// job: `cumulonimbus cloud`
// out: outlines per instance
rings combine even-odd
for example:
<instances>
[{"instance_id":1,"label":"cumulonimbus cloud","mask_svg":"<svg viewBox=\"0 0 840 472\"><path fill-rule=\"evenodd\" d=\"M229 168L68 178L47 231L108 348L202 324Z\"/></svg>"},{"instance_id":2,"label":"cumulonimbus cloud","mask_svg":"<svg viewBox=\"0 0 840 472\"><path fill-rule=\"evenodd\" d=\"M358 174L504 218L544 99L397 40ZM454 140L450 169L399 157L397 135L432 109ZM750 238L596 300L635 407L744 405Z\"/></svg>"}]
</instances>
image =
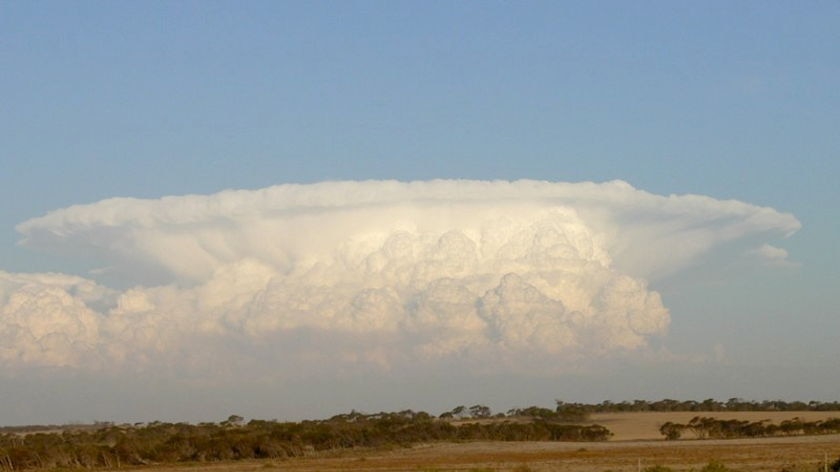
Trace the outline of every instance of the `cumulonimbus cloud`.
<instances>
[{"instance_id":1,"label":"cumulonimbus cloud","mask_svg":"<svg viewBox=\"0 0 840 472\"><path fill-rule=\"evenodd\" d=\"M651 337L666 333L670 313L647 281L685 266L703 254L730 241L773 233L788 236L801 227L795 217L769 208L693 195L661 196L638 190L624 182L572 183L439 180L423 182L369 181L277 186L255 191L227 191L208 196L193 195L147 200L118 198L58 210L18 225L23 245L89 254L108 264L95 281L64 274L0 274L0 364L7 366L70 366L80 368L140 368L152 362L201 363L201 352L222 348L241 356L312 358L329 355L343 363L388 366L396 361L429 362L456 357L470 361L488 357L515 367L523 359L543 358L563 360L644 348ZM110 289L109 270L135 282L132 289ZM293 334L306 332L326 345L295 343ZM231 348L237 342L248 349Z\"/></svg>"}]
</instances>

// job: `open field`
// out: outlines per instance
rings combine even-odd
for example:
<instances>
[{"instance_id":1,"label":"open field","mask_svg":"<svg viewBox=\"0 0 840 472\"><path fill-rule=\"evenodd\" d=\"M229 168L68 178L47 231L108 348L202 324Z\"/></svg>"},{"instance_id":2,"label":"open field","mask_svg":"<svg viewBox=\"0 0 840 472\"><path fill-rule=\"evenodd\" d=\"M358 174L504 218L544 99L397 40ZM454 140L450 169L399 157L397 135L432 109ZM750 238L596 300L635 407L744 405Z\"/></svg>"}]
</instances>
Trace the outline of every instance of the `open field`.
<instances>
[{"instance_id":1,"label":"open field","mask_svg":"<svg viewBox=\"0 0 840 472\"><path fill-rule=\"evenodd\" d=\"M612 429L616 434L612 441L591 443L546 442L476 442L432 444L403 449L375 450L344 450L279 461L257 461L189 466L189 470L213 472L256 472L278 470L298 472L323 471L500 471L636 472L640 468L661 465L681 471L698 470L712 460L719 461L731 469L742 472L815 472L822 471L826 457L830 463L840 457L840 435L808 436L750 439L664 441L658 433L659 425L665 421L686 422L698 415L754 421L768 419L777 422L797 417L810 421L840 416L840 412L679 412L675 413L614 413L593 415L593 420ZM184 466L144 468L157 472L184 472Z\"/></svg>"},{"instance_id":2,"label":"open field","mask_svg":"<svg viewBox=\"0 0 840 472\"><path fill-rule=\"evenodd\" d=\"M636 472L639 467L662 465L678 470L698 470L711 460L716 460L737 471L748 472L758 471L771 472L789 471L816 472L822 468L826 453L831 462L840 456L840 434L829 436L738 440L675 441L642 441L591 443L558 443L540 442L506 443L493 442L449 443L386 451L351 451L279 461L257 461L195 466L188 469L212 472L258 472L276 470L300 472L329 471L473 471L500 471ZM185 467L154 467L154 472L183 472Z\"/></svg>"}]
</instances>

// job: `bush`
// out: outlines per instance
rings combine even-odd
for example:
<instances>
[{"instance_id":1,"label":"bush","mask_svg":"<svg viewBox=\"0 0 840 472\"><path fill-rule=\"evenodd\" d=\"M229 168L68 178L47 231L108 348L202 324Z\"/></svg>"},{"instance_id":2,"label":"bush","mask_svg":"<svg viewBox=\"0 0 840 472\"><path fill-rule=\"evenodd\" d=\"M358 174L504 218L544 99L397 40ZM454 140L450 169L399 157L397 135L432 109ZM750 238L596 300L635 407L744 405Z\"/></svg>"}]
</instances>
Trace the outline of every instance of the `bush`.
<instances>
[{"instance_id":1,"label":"bush","mask_svg":"<svg viewBox=\"0 0 840 472\"><path fill-rule=\"evenodd\" d=\"M669 440L677 440L681 438L685 425L676 424L671 422L667 422L661 426L659 431L663 435Z\"/></svg>"}]
</instances>

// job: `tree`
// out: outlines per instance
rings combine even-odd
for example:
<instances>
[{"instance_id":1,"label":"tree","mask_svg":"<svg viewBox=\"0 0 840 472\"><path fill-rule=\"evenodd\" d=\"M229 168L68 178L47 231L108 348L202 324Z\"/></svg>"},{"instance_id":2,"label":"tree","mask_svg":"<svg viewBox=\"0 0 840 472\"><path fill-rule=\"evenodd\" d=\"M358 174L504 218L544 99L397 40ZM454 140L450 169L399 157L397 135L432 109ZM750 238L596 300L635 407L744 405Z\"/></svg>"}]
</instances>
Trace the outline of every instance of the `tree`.
<instances>
[{"instance_id":1,"label":"tree","mask_svg":"<svg viewBox=\"0 0 840 472\"><path fill-rule=\"evenodd\" d=\"M567 422L585 421L588 418L589 414L583 405L575 403L567 403L560 400L555 400L556 405L554 419ZM604 404L612 405L612 402L604 402Z\"/></svg>"},{"instance_id":2,"label":"tree","mask_svg":"<svg viewBox=\"0 0 840 472\"><path fill-rule=\"evenodd\" d=\"M477 418L487 418L491 416L492 412L490 408L486 406L477 404L470 407L469 410L472 417Z\"/></svg>"},{"instance_id":3,"label":"tree","mask_svg":"<svg viewBox=\"0 0 840 472\"><path fill-rule=\"evenodd\" d=\"M237 415L233 414L234 415L230 415L226 421L222 422L222 425L227 426L239 426L243 423L244 419L242 416Z\"/></svg>"},{"instance_id":4,"label":"tree","mask_svg":"<svg viewBox=\"0 0 840 472\"><path fill-rule=\"evenodd\" d=\"M668 440L676 440L680 439L685 428L685 425L677 424L670 422L665 422L660 428L660 433L664 435Z\"/></svg>"},{"instance_id":5,"label":"tree","mask_svg":"<svg viewBox=\"0 0 840 472\"><path fill-rule=\"evenodd\" d=\"M451 410L451 414L455 417L459 418L463 418L467 416L467 410L466 406L462 405L456 407Z\"/></svg>"}]
</instances>

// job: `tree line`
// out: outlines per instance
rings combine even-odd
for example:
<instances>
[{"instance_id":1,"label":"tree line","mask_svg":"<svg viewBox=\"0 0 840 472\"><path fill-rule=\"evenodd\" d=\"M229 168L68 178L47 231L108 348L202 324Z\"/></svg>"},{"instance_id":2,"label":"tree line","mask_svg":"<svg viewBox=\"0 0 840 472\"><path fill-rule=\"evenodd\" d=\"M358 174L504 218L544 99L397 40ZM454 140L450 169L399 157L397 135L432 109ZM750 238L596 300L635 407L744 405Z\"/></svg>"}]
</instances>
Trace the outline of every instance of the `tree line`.
<instances>
[{"instance_id":1,"label":"tree line","mask_svg":"<svg viewBox=\"0 0 840 472\"><path fill-rule=\"evenodd\" d=\"M754 411L778 412L791 411L840 411L840 402L764 400L756 401L733 398L723 401L709 398L701 401L665 399L655 401L639 400L615 402L608 400L597 403L583 403L555 400L556 407L552 409L534 406L510 409L505 413L494 413L485 405L459 406L441 414L440 418L462 419L529 417L575 422L585 421L594 413L643 412L731 412Z\"/></svg>"},{"instance_id":2,"label":"tree line","mask_svg":"<svg viewBox=\"0 0 840 472\"><path fill-rule=\"evenodd\" d=\"M208 462L266 458L274 459L301 456L310 452L346 448L393 446L409 446L414 444L444 441L494 440L505 441L604 441L612 435L607 428L597 425L577 425L544 418L534 418L530 421L458 422L433 417L427 413L407 410L393 413L364 414L355 412L335 416L326 420L308 420L297 422L254 420L245 423L242 417L233 415L225 422L192 424L155 422L143 425L105 425L98 429L68 429L61 432L36 432L25 434L7 432L0 434L0 471L58 468L119 468L126 465L184 462Z\"/></svg>"},{"instance_id":3,"label":"tree line","mask_svg":"<svg viewBox=\"0 0 840 472\"><path fill-rule=\"evenodd\" d=\"M770 400L756 401L733 398L723 401L710 398L701 401L665 399L655 401L639 400L616 402L607 400L597 404L569 403L557 400L558 408L574 409L587 413L624 412L709 412L768 411L840 411L840 402L808 401L810 402L796 401Z\"/></svg>"},{"instance_id":4,"label":"tree line","mask_svg":"<svg viewBox=\"0 0 840 472\"><path fill-rule=\"evenodd\" d=\"M440 414L439 418L452 420L527 417L558 421L578 422L587 420L591 413L626 412L703 412L746 411L840 411L840 402L764 400L759 402L734 398L724 401L709 398L701 401L664 399L655 401L639 400L615 402L608 400L597 403L580 403L555 400L556 405L554 409L535 406L509 409L505 412L493 413L489 407L479 404L468 407L461 405ZM0 433L50 431L67 429L80 430L96 430L114 424L110 422L97 422L93 424L58 425L0 426Z\"/></svg>"},{"instance_id":5,"label":"tree line","mask_svg":"<svg viewBox=\"0 0 840 472\"><path fill-rule=\"evenodd\" d=\"M580 404L566 403L562 401L556 400L556 408L552 409L536 406L532 406L524 408L513 408L504 413L493 414L492 410L487 406L478 404L468 408L462 405L440 414L438 418L454 420L494 418L498 419L509 418L520 418L537 419L554 422L580 422L588 420L589 414Z\"/></svg>"},{"instance_id":6,"label":"tree line","mask_svg":"<svg viewBox=\"0 0 840 472\"><path fill-rule=\"evenodd\" d=\"M798 417L775 424L768 420L750 421L731 419L724 420L711 417L698 416L693 418L686 424L667 422L660 427L660 432L666 439L675 440L682 438L686 432L692 433L696 439L723 439L804 435L836 434L840 433L840 418L833 418L810 422L804 421Z\"/></svg>"}]
</instances>

